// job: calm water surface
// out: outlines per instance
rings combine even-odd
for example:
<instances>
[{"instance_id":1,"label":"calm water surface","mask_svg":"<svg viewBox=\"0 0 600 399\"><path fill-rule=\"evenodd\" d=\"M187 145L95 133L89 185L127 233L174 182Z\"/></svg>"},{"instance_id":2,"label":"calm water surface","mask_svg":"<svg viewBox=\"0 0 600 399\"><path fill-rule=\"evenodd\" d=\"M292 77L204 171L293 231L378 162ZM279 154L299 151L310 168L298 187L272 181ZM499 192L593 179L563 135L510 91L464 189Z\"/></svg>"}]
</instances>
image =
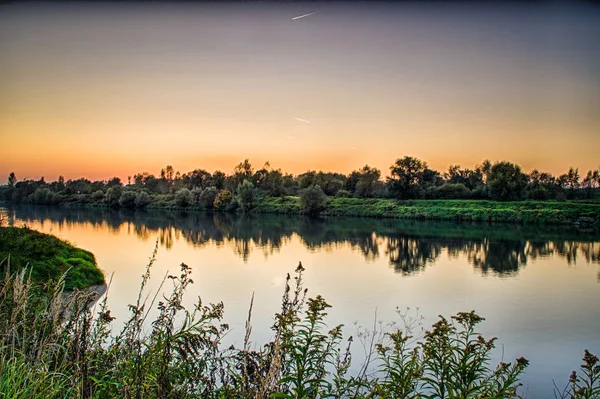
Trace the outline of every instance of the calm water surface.
<instances>
[{"instance_id":1,"label":"calm water surface","mask_svg":"<svg viewBox=\"0 0 600 399\"><path fill-rule=\"evenodd\" d=\"M109 304L118 324L127 317L127 305L135 301L140 278L157 241L159 248L150 288L156 292L165 273L176 273L181 261L192 267L195 284L188 293L187 304L191 306L199 294L205 302L225 302L225 320L232 327L227 339L232 342L241 342L250 299L254 291L253 340L258 346L271 336L272 315L278 310L286 274L292 272L300 260L306 269L305 284L312 296L322 294L333 307L329 313L329 325L344 323L346 335L355 335L357 325L372 327L375 316L383 322L400 321L395 309L407 307L425 317L424 326L430 326L439 314L449 316L457 312L474 310L487 319L480 329L484 334L499 337L495 360L512 360L522 355L530 360L522 392L529 398L553 397L552 379L560 386L566 383L570 372L578 367L584 348L600 355L600 236L557 228L456 224L450 223L341 218L322 220L270 215L245 216L156 212L130 213L102 210L69 210L40 207L18 207L0 211L16 222L47 233L52 233L94 253L101 268L113 278L109 293ZM353 350L358 360L363 349L355 343Z\"/></svg>"}]
</instances>

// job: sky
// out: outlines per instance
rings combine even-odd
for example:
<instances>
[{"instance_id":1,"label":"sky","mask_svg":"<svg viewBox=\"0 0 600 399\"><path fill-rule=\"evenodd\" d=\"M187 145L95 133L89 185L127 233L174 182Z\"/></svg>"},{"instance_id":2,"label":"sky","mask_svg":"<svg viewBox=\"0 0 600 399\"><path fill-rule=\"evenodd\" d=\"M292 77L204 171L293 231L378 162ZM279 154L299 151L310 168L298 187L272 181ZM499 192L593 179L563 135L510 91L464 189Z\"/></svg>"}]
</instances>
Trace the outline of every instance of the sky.
<instances>
[{"instance_id":1,"label":"sky","mask_svg":"<svg viewBox=\"0 0 600 399\"><path fill-rule=\"evenodd\" d=\"M29 2L0 3L0 179L14 171L18 178L76 178L105 179L116 175L123 179L143 171L157 174L167 163L183 173L198 168L231 172L235 165L248 157L256 168L268 160L272 166L297 175L311 168L347 173L366 164L380 168L386 174L394 160L409 154L428 162L429 166L443 172L451 163L471 168L485 159L515 161L527 171L535 169L560 175L574 165L582 172L600 167L600 5L589 2L424 2L298 2Z\"/></svg>"}]
</instances>

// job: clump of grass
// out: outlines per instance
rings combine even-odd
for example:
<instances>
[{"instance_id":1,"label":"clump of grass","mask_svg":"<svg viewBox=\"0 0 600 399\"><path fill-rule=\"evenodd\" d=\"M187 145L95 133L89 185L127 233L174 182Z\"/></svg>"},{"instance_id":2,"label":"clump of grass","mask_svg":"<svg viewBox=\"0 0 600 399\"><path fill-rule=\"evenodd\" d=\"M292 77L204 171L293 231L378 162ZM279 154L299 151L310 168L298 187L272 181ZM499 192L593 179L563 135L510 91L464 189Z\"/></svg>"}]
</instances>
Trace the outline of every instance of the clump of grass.
<instances>
[{"instance_id":1,"label":"clump of grass","mask_svg":"<svg viewBox=\"0 0 600 399\"><path fill-rule=\"evenodd\" d=\"M94 255L87 251L75 247L66 242L51 235L41 233L26 227L0 227L0 260L10 258L10 265L13 271L19 271L28 266L32 279L37 282L41 282L49 280L57 280L66 273L64 281L65 289L69 290L85 288L94 285L104 284L104 275L97 265ZM0 273L7 272L8 261L0 264Z\"/></svg>"},{"instance_id":2,"label":"clump of grass","mask_svg":"<svg viewBox=\"0 0 600 399\"><path fill-rule=\"evenodd\" d=\"M241 348L223 346L222 339L229 327L223 321L223 303L205 305L199 298L191 311L182 306L184 294L192 283L190 267L181 263L180 274L166 277L162 283L172 282L171 294L161 298L149 296L145 291L156 257L156 249L143 275L137 302L129 306L130 316L121 329L113 335L111 314L106 305L107 297L98 305L96 315L92 312L93 295L78 290L64 296L65 279L35 285L26 269L6 276L0 283L0 397L103 398L416 398L516 397L519 379L528 364L525 358L492 367L489 361L495 338L485 339L475 329L484 320L473 312L457 314L449 319L442 317L421 337L411 337L411 331L395 327L368 335L367 358L357 375L350 375L352 338L343 339L342 326L327 328L326 319L329 304L320 296L309 298L303 284L303 266L299 264L294 277L287 276L280 312L275 315L272 340L257 349L250 350L252 301L247 321L244 343ZM589 355L587 378L597 378L597 365ZM149 321L148 314L155 305L159 311L158 316ZM579 389L580 379L572 377L574 389Z\"/></svg>"}]
</instances>

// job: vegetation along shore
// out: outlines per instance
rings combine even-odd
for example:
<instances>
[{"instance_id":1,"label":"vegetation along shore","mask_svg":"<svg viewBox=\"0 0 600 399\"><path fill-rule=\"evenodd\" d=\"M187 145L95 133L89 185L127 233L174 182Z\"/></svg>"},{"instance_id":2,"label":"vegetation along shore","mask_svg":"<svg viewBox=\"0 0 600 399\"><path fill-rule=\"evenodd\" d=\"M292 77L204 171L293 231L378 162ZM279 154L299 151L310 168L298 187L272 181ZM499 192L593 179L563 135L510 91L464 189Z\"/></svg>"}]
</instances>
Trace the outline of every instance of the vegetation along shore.
<instances>
[{"instance_id":1,"label":"vegetation along shore","mask_svg":"<svg viewBox=\"0 0 600 399\"><path fill-rule=\"evenodd\" d=\"M576 224L587 228L597 226L600 221L600 204L598 188L600 184L600 170L589 170L582 179L577 168L571 168L564 175L556 176L535 170L526 175L518 165L504 161L493 163L486 161L472 169L465 169L452 164L444 174L429 168L426 162L408 156L397 160L390 167L390 176L383 180L380 170L366 166L347 175L338 173L309 171L296 176L271 168L268 163L256 171L247 159L237 165L229 176L218 170L211 173L201 168L184 174L169 166L161 170L158 177L146 172L133 175L125 185L118 177L103 181L93 181L83 178L65 181L62 177L51 183L44 179L19 181L14 173L9 174L7 185L0 186L0 199L6 202L77 207L106 207L128 209L180 209L225 212L301 214L331 216L352 216L549 224Z\"/></svg>"},{"instance_id":2,"label":"vegetation along shore","mask_svg":"<svg viewBox=\"0 0 600 399\"><path fill-rule=\"evenodd\" d=\"M272 339L260 347L251 342L252 301L246 325L245 339L239 346L223 344L223 338L230 327L223 322L224 308L223 303L205 304L199 298L192 311L182 306L184 293L192 283L190 267L181 263L180 273L168 278L173 284L172 292L157 303L158 315L152 320L146 320L154 302L148 304L145 289L155 259L153 255L143 277L137 301L129 306L131 314L120 330L113 330L111 314L104 299L93 313L91 304L95 301L95 296L78 291L69 296L61 295L62 287L51 282L39 287L22 272L9 275L0 280L0 391L5 398L108 398L119 397L142 398L415 398L477 397L519 398L519 382L529 363L527 359L491 364L496 339L483 337L478 331L484 319L474 312L461 312L449 318L441 317L423 333L420 318L408 313L398 312L403 325L360 331L357 337L367 356L357 372L351 372L353 337L344 337L342 325L331 327L326 322L329 305L321 295L309 298L303 284L303 267L299 264L294 278L288 275L280 311L274 318ZM600 365L597 357L585 349L581 368L563 381L555 392L559 398L597 398L600 394Z\"/></svg>"}]
</instances>

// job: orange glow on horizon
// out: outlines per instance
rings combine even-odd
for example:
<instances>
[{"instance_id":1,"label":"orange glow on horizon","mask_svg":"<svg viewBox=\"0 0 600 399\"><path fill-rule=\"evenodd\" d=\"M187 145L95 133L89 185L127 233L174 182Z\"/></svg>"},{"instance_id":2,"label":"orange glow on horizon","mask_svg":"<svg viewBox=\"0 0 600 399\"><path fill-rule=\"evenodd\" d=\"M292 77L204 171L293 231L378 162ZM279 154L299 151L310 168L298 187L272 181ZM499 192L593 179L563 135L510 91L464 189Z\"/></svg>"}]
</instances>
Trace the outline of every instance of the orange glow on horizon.
<instances>
[{"instance_id":1,"label":"orange glow on horizon","mask_svg":"<svg viewBox=\"0 0 600 399\"><path fill-rule=\"evenodd\" d=\"M383 4L374 8L323 3L317 16L292 21L290 16L307 14L301 4L188 4L167 5L126 3L109 7L105 4L9 4L0 6L0 52L5 56L0 66L0 135L5 150L0 161L0 181L12 171L20 178L106 179L116 175L124 181L140 171L156 174L168 164L183 173L199 168L230 173L236 164L247 158L259 169L267 161L284 172L298 174L312 169L348 173L367 164L379 168L385 176L395 159L408 155L425 160L431 168L443 172L453 163L469 169L486 159L514 161L526 171L537 169L558 175L578 166L581 174L599 167L600 129L600 88L594 68L600 61L595 38L600 37L600 24L586 5L561 10L545 5L491 5L463 8L456 4L438 10L433 4Z\"/></svg>"}]
</instances>

